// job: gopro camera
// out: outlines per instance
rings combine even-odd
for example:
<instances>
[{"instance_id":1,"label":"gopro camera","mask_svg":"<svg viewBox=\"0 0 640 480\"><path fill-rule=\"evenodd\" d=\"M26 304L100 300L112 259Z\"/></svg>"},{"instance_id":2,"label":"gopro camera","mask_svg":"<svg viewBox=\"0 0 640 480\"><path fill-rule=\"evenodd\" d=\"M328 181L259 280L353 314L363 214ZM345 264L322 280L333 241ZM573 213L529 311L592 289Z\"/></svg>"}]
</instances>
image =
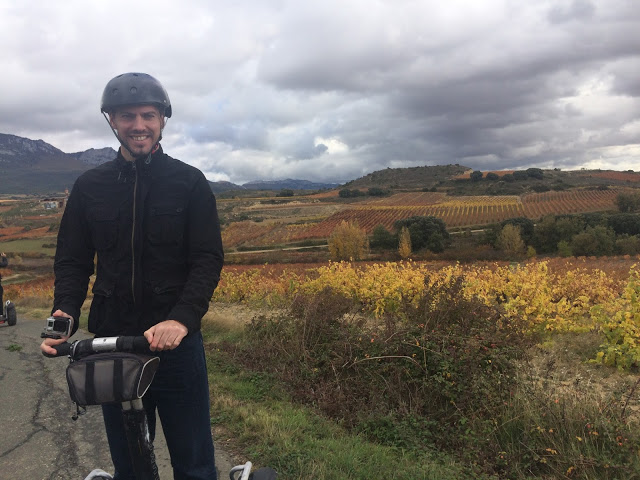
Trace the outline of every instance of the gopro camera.
<instances>
[{"instance_id":1,"label":"gopro camera","mask_svg":"<svg viewBox=\"0 0 640 480\"><path fill-rule=\"evenodd\" d=\"M41 338L46 338L59 339L64 337L68 337L71 335L72 323L72 319L67 317L57 316L52 316L46 319L46 324L44 330L41 334Z\"/></svg>"}]
</instances>

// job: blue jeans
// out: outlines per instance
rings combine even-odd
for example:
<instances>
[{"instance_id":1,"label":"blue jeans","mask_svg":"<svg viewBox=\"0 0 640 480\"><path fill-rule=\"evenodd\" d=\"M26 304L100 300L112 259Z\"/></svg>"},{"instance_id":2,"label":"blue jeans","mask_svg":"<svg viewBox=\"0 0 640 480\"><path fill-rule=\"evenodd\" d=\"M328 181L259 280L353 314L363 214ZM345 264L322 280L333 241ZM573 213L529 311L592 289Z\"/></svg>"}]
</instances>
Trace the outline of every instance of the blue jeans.
<instances>
[{"instance_id":1,"label":"blue jeans","mask_svg":"<svg viewBox=\"0 0 640 480\"><path fill-rule=\"evenodd\" d=\"M155 352L160 358L160 364L153 382L143 399L148 418L151 441L155 438L156 422L156 408L161 422L171 459L175 480L216 480L213 443L211 435L209 390L202 336L200 331L186 336L177 348L171 351ZM131 463L121 413L121 404L103 405L103 414L112 460L115 467L114 480L136 480Z\"/></svg>"}]
</instances>

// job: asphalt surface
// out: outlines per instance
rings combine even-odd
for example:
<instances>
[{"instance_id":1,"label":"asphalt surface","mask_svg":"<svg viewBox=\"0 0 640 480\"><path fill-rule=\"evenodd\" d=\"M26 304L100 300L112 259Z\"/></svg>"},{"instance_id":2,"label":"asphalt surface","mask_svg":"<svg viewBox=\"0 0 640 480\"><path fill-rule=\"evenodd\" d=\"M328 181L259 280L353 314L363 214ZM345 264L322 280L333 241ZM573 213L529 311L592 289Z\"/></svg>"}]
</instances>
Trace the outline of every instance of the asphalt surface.
<instances>
[{"instance_id":1,"label":"asphalt surface","mask_svg":"<svg viewBox=\"0 0 640 480\"><path fill-rule=\"evenodd\" d=\"M0 480L83 480L93 469L100 468L112 474L113 469L105 436L100 406L88 407L87 413L74 422L71 417L75 412L75 406L69 398L65 372L68 362L66 358L47 358L41 355L39 348L40 336L44 322L20 318L18 305L18 323L13 327L0 323ZM169 456L159 422L155 443L155 453L161 479L173 479ZM231 466L223 451L216 448L216 462L221 474L220 479L228 478L228 473ZM87 338L84 334L78 333L73 338Z\"/></svg>"}]
</instances>

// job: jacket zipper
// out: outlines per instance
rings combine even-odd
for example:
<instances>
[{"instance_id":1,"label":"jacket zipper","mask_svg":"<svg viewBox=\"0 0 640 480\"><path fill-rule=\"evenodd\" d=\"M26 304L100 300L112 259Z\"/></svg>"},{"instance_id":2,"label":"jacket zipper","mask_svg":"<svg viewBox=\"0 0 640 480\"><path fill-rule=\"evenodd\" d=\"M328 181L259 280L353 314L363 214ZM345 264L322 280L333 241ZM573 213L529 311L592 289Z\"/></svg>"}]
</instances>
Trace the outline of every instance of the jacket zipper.
<instances>
[{"instance_id":1,"label":"jacket zipper","mask_svg":"<svg viewBox=\"0 0 640 480\"><path fill-rule=\"evenodd\" d=\"M135 236L136 214L137 190L138 181L138 177L137 168L134 162L133 167L135 173L135 177L133 195L132 229L131 234L132 269L131 278L131 282L132 296L134 304L136 303L135 286Z\"/></svg>"}]
</instances>

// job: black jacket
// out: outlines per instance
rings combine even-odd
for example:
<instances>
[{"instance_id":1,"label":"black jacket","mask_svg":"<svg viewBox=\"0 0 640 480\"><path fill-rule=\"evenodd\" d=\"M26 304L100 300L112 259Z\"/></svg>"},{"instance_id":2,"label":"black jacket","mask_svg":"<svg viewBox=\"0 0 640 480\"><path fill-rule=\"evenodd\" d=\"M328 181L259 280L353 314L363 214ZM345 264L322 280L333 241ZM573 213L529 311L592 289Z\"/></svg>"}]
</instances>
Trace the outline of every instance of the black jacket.
<instances>
[{"instance_id":1,"label":"black jacket","mask_svg":"<svg viewBox=\"0 0 640 480\"><path fill-rule=\"evenodd\" d=\"M197 169L164 154L161 148L147 161L143 159L128 163L119 153L117 158L84 173L75 182L61 221L54 266L55 278L54 311L60 309L78 320L82 304L86 297L89 278L94 271L94 258L97 252L97 266L88 324L89 330L99 336L138 335L159 322L170 319L183 323L190 332L199 330L202 317L207 311L212 294L218 283L223 261L223 252L215 199L203 174Z\"/></svg>"}]
</instances>

